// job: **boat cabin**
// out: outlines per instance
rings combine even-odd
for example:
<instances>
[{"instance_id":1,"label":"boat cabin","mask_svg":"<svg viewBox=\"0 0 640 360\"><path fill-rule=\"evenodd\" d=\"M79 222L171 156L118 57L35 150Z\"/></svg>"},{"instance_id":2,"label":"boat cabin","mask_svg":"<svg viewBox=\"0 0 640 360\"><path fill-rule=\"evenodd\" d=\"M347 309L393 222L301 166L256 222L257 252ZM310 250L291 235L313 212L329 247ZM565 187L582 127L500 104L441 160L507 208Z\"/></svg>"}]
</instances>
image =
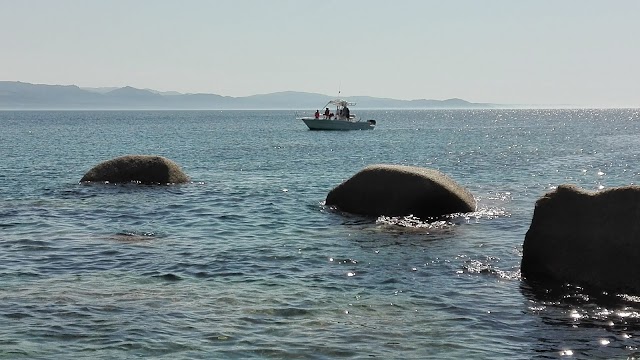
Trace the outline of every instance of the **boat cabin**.
<instances>
[{"instance_id":1,"label":"boat cabin","mask_svg":"<svg viewBox=\"0 0 640 360\"><path fill-rule=\"evenodd\" d=\"M357 104L340 99L335 99L328 102L324 107L323 119L327 119L332 120L334 119L339 120L351 120L356 118L354 114L351 113L349 106L354 106ZM335 113L330 111L329 106L334 107L335 105Z\"/></svg>"}]
</instances>

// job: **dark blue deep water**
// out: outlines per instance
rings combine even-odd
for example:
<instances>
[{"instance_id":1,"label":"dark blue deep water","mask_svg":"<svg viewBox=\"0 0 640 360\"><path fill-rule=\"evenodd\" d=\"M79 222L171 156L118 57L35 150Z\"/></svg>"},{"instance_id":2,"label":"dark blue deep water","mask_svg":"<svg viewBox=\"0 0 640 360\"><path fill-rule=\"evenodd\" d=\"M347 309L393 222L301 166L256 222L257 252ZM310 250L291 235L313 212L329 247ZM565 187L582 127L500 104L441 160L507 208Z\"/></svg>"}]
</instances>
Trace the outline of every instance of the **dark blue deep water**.
<instances>
[{"instance_id":1,"label":"dark blue deep water","mask_svg":"<svg viewBox=\"0 0 640 360\"><path fill-rule=\"evenodd\" d=\"M370 358L386 359L461 358L623 358L640 356L640 300L631 296L609 296L604 301L570 287L557 296L540 295L520 279L521 248L537 199L561 183L573 183L592 190L640 182L640 110L466 110L366 111L359 115L379 120L374 131L311 132L288 111L118 111L0 112L0 358L92 358L237 359L252 358L297 359ZM379 163L414 165L440 170L470 190L478 199L479 211L444 223L403 225L404 219L371 219L339 213L322 205L328 191L367 165ZM180 164L193 182L177 186L78 184L84 173L99 162L127 154L162 155Z\"/></svg>"}]
</instances>

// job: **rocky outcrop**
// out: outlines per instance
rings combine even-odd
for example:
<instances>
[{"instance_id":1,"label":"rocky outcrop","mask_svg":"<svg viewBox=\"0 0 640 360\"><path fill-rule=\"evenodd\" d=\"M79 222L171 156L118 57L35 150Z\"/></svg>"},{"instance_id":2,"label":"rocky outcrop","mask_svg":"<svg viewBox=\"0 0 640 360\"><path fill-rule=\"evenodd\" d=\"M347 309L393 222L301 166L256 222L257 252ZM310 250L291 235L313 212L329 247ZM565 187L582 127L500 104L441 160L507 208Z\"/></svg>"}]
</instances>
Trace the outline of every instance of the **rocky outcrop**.
<instances>
[{"instance_id":1,"label":"rocky outcrop","mask_svg":"<svg viewBox=\"0 0 640 360\"><path fill-rule=\"evenodd\" d=\"M365 168L335 188L331 190L326 199L326 205L334 206L343 211L356 214L375 216L398 216L413 215L423 219L436 217L449 214L474 211L476 207L476 201L471 193L448 177L437 170L417 167L394 165L372 165Z\"/></svg>"},{"instance_id":2,"label":"rocky outcrop","mask_svg":"<svg viewBox=\"0 0 640 360\"><path fill-rule=\"evenodd\" d=\"M561 185L554 191L546 194L536 202L533 218L524 240L521 267L522 277L534 282L549 281L574 284L599 290L621 292L640 293L640 272L638 272L640 257L640 186L619 187L597 192L587 192L570 185Z\"/></svg>"},{"instance_id":3,"label":"rocky outcrop","mask_svg":"<svg viewBox=\"0 0 640 360\"><path fill-rule=\"evenodd\" d=\"M96 165L83 176L80 182L100 182L121 183L136 182L144 184L175 184L188 182L189 179L176 163L166 158L160 156L142 155L128 155L109 160Z\"/></svg>"}]
</instances>

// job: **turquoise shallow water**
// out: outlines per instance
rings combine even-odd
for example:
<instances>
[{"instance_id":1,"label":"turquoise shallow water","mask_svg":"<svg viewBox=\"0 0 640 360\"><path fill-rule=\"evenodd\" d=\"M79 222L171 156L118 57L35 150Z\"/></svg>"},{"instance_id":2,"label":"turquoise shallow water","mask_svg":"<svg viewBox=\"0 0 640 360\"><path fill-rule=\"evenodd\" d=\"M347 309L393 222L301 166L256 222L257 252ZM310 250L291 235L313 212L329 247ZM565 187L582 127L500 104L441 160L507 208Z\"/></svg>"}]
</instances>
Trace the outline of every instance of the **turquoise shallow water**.
<instances>
[{"instance_id":1,"label":"turquoise shallow water","mask_svg":"<svg viewBox=\"0 0 640 360\"><path fill-rule=\"evenodd\" d=\"M572 182L590 190L640 182L640 110L470 110L362 111L360 115L379 120L375 131L311 132L288 111L122 111L0 112L0 326L0 358L256 358L506 358L624 358L640 355L640 302L631 296L597 299L570 286L558 295L533 292L519 277L522 242L531 220L535 199L559 184ZM322 206L328 191L370 163L406 164L438 169L469 189L479 199L479 212L451 219L451 223L403 227L398 219L371 219L337 213ZM99 162L126 154L158 154L176 161L193 180L190 184L165 187L77 184L84 173Z\"/></svg>"}]
</instances>

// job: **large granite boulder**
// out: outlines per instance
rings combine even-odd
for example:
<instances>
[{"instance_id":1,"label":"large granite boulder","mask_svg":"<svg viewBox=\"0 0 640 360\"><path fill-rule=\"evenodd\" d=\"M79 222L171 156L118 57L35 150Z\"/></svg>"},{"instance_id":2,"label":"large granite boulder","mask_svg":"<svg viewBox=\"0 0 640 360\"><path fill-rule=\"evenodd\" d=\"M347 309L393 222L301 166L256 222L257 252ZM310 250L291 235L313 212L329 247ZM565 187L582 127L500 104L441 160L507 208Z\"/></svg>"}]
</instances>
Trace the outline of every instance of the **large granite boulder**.
<instances>
[{"instance_id":1,"label":"large granite boulder","mask_svg":"<svg viewBox=\"0 0 640 360\"><path fill-rule=\"evenodd\" d=\"M119 183L138 182L144 184L171 184L184 183L189 181L189 179L176 163L166 158L160 156L142 155L127 155L103 162L97 165L87 172L79 182L102 182Z\"/></svg>"},{"instance_id":2,"label":"large granite boulder","mask_svg":"<svg viewBox=\"0 0 640 360\"><path fill-rule=\"evenodd\" d=\"M561 185L554 191L546 194L536 202L532 222L524 240L521 267L522 276L533 283L549 281L563 283L568 283L605 291L640 293L640 186L619 187L597 192L587 192L570 185Z\"/></svg>"},{"instance_id":3,"label":"large granite boulder","mask_svg":"<svg viewBox=\"0 0 640 360\"><path fill-rule=\"evenodd\" d=\"M472 194L445 175L436 170L417 167L394 165L372 165L365 168L335 188L331 190L326 199L326 205L334 206L343 211L351 213L372 216L398 216L413 215L420 218L426 219L454 213L461 213L475 211L476 207L476 202Z\"/></svg>"}]
</instances>

